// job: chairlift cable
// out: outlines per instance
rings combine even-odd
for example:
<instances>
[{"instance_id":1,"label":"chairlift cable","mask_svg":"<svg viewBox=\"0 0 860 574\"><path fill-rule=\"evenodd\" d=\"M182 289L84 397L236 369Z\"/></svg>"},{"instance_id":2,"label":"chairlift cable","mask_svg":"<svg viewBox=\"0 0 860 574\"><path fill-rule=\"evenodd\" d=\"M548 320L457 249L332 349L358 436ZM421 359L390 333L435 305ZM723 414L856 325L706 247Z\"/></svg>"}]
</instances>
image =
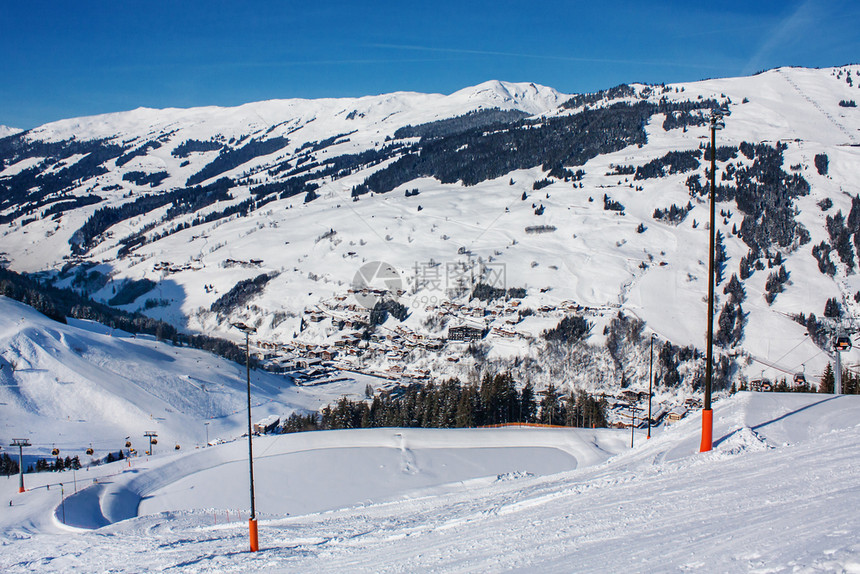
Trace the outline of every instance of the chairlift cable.
<instances>
[{"instance_id":1,"label":"chairlift cable","mask_svg":"<svg viewBox=\"0 0 860 574\"><path fill-rule=\"evenodd\" d=\"M775 360L774 363L778 363L791 353L808 340L808 335L806 335L800 342L788 351L782 355L779 359Z\"/></svg>"}]
</instances>

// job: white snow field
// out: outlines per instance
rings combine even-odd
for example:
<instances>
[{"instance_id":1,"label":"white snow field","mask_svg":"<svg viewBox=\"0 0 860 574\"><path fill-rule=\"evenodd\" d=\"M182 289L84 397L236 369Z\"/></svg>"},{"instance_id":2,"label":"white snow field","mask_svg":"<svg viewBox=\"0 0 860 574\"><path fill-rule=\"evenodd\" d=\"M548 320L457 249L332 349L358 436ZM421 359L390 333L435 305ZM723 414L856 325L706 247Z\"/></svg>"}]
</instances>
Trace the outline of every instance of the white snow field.
<instances>
[{"instance_id":1,"label":"white snow field","mask_svg":"<svg viewBox=\"0 0 860 574\"><path fill-rule=\"evenodd\" d=\"M465 572L525 571L534 572L860 572L858 495L860 491L860 397L805 394L740 393L715 404L715 450L698 454L699 419L691 416L646 441L637 433L635 449L629 449L629 430L531 429L333 431L261 438L255 442L261 549L256 553L247 552L247 490L244 443L239 442L192 452L111 464L78 474L78 494L68 497L63 510L57 485L48 490L38 485L64 479L66 495L72 490L70 473L29 475L31 491L16 495L17 479L2 480L3 511L0 515L0 567L4 572L117 571ZM103 527L92 530L60 525L64 511L66 522ZM91 485L95 473L112 474Z\"/></svg>"},{"instance_id":2,"label":"white snow field","mask_svg":"<svg viewBox=\"0 0 860 574\"><path fill-rule=\"evenodd\" d=\"M218 439L230 440L247 430L246 367L202 351L156 341L153 337L132 335L92 322L70 319L67 326L52 320L29 307L0 295L0 446L5 447L11 438L28 438L34 446L26 454L45 457L55 445L63 456L79 455L83 464L89 462L83 451L91 445L98 459L121 449L129 436L135 448L143 452L145 431L156 431L160 443L155 452L194 448ZM252 370L251 380L254 423L271 415L285 415L295 411L317 410L344 395L362 396L366 384L380 381L360 376L313 387L297 387L290 377Z\"/></svg>"}]
</instances>

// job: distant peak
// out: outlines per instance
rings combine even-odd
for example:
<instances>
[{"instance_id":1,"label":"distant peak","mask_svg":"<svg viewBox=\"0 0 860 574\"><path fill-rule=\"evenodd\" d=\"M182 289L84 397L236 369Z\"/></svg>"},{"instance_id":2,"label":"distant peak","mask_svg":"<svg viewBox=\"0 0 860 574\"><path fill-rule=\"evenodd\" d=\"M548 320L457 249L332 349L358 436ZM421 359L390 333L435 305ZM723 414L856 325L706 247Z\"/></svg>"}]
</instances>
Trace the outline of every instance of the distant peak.
<instances>
[{"instance_id":1,"label":"distant peak","mask_svg":"<svg viewBox=\"0 0 860 574\"><path fill-rule=\"evenodd\" d=\"M464 97L472 100L477 99L486 100L487 105L507 109L517 109L534 114L542 113L557 108L568 96L562 94L553 88L529 82L508 82L497 80L490 80L454 93L451 97Z\"/></svg>"},{"instance_id":2,"label":"distant peak","mask_svg":"<svg viewBox=\"0 0 860 574\"><path fill-rule=\"evenodd\" d=\"M23 130L16 128L3 125L0 125L0 138L6 137L12 135L22 132Z\"/></svg>"}]
</instances>

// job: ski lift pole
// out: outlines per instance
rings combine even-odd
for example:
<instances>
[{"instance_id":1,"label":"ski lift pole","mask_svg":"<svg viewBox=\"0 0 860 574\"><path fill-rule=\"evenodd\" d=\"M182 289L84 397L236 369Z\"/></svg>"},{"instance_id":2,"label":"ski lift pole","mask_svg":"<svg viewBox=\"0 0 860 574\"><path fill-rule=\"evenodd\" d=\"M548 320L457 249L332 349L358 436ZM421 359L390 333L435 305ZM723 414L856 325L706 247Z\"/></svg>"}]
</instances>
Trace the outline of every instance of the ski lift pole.
<instances>
[{"instance_id":1,"label":"ski lift pole","mask_svg":"<svg viewBox=\"0 0 860 574\"><path fill-rule=\"evenodd\" d=\"M250 548L251 552L255 552L259 550L258 534L255 503L253 464L252 428L250 374L250 361L249 338L250 334L256 332L255 328L248 326L243 323L233 323L234 327L244 332L246 336L246 363L248 418L248 438L249 460L250 493L251 511L251 515L249 519L249 530Z\"/></svg>"},{"instance_id":2,"label":"ski lift pole","mask_svg":"<svg viewBox=\"0 0 860 574\"><path fill-rule=\"evenodd\" d=\"M65 524L66 522L65 516L64 495L64 487L63 483L59 483L59 484L61 488L61 505L62 519L62 523Z\"/></svg>"},{"instance_id":3,"label":"ski lift pole","mask_svg":"<svg viewBox=\"0 0 860 574\"><path fill-rule=\"evenodd\" d=\"M851 349L851 337L844 333L841 334L837 331L834 344L836 370L834 384L834 394L838 395L842 394L842 375L841 352L846 351Z\"/></svg>"},{"instance_id":4,"label":"ski lift pole","mask_svg":"<svg viewBox=\"0 0 860 574\"><path fill-rule=\"evenodd\" d=\"M716 192L715 183L716 157L715 136L716 130L724 128L724 123L716 110L712 110L710 121L711 139L711 164L710 175L711 191L710 195L709 232L708 305L707 357L704 402L702 414L702 432L700 448L700 452L712 451L713 423L713 412L711 406L712 378L713 374L713 334L714 312L715 260L715 212Z\"/></svg>"},{"instance_id":5,"label":"ski lift pole","mask_svg":"<svg viewBox=\"0 0 860 574\"><path fill-rule=\"evenodd\" d=\"M151 457L154 453L153 448L153 444L157 444L157 432L153 431L147 431L143 434L145 438L149 438L149 454Z\"/></svg>"},{"instance_id":6,"label":"ski lift pole","mask_svg":"<svg viewBox=\"0 0 860 574\"><path fill-rule=\"evenodd\" d=\"M653 385L653 343L657 333L652 333L650 340L650 349L649 372L648 418L647 425L647 431L646 440L651 438L652 401L653 393L652 389Z\"/></svg>"},{"instance_id":7,"label":"ski lift pole","mask_svg":"<svg viewBox=\"0 0 860 574\"><path fill-rule=\"evenodd\" d=\"M19 493L24 493L25 491L23 475L24 474L23 453L23 447L27 447L31 446L31 445L28 439L12 439L10 446L17 446L19 449Z\"/></svg>"},{"instance_id":8,"label":"ski lift pole","mask_svg":"<svg viewBox=\"0 0 860 574\"><path fill-rule=\"evenodd\" d=\"M838 341L835 347L835 369L834 392L835 395L839 395L842 394L842 376L841 353L841 349Z\"/></svg>"}]
</instances>

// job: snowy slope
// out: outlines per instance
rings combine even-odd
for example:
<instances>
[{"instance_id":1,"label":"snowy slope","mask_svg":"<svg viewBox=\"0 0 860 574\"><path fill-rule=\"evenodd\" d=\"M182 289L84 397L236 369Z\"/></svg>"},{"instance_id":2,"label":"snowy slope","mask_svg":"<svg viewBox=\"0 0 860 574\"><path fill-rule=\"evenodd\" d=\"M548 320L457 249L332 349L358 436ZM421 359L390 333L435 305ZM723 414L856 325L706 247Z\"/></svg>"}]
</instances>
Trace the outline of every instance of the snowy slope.
<instances>
[{"instance_id":1,"label":"snowy slope","mask_svg":"<svg viewBox=\"0 0 860 574\"><path fill-rule=\"evenodd\" d=\"M184 456L184 471L174 455L140 462L106 486L91 486L66 501L66 519L98 504L98 493L125 485L162 483L154 501L161 511L88 532L63 527L49 517L60 500L56 485L15 496L12 481L2 481L3 494L16 504L2 519L4 548L0 562L5 571L191 569L195 571L276 570L328 572L501 571L756 571L851 572L860 564L860 549L852 535L859 527L856 509L860 402L854 397L742 393L715 404L715 450L708 454L696 454L700 421L691 417L645 443L639 435L636 447L601 463L591 443L603 446L617 432L616 450L629 436L626 431L606 431L591 440L589 430L566 431L568 440L534 430L456 431L437 444L433 438L452 431L349 431L259 440L259 450L286 460L303 444L308 467L320 463L345 479L336 487L327 482L303 490L305 504L323 503L341 488L348 492L362 478L334 468L330 448L339 442L364 454L367 463L391 464L386 452L397 451L396 432L414 448L415 460L431 463L402 466L391 474L391 502L354 500L359 506L305 515L278 516L264 512L260 522L261 552L247 555L246 515L231 506L231 492L246 488L229 469L231 444ZM410 473L429 478L435 472L451 477L452 455L469 444L502 448L496 457L510 458L518 445L541 444L585 463L576 469L543 477L517 473L432 486L418 491L401 490ZM257 493L270 503L291 498L291 483L300 478L304 468L286 464L264 473ZM225 463L225 481L213 481L196 461L220 459ZM181 491L198 501L225 496L227 504L209 502L207 508L182 511ZM56 475L39 475L33 480L56 479ZM98 472L118 471L109 465Z\"/></svg>"},{"instance_id":2,"label":"snowy slope","mask_svg":"<svg viewBox=\"0 0 860 574\"><path fill-rule=\"evenodd\" d=\"M120 450L128 436L139 452L148 447L142 433L156 431L162 444L157 450L172 451L177 444L186 450L205 444L208 431L209 439L232 439L247 431L246 373L243 366L194 349L173 346L147 337L136 337L90 322L70 319L68 326L53 321L25 306L0 295L0 414L4 423L0 431L0 445L10 444L12 438L28 438L35 448L27 450L30 457L47 456L55 445L64 457L79 455L84 463L90 460L83 451L92 445L95 459ZM347 380L322 387L298 388L289 377L254 371L252 375L252 412L254 422L271 415L283 416L295 411L315 410L345 394L360 394L370 379Z\"/></svg>"},{"instance_id":3,"label":"snowy slope","mask_svg":"<svg viewBox=\"0 0 860 574\"><path fill-rule=\"evenodd\" d=\"M304 194L271 201L257 210L176 231L175 227L250 198L253 186L285 179L276 167L287 161L289 168L393 145L416 143L417 138L395 139L398 129L496 107L555 118L583 111L558 107L568 97L541 85L489 82L448 95L403 93L334 100L272 100L232 108L148 109L54 122L31 131L27 141L106 138L139 155L79 184L72 195L98 194L104 201L31 222L26 215L0 226L0 255L12 269L55 276L67 264L84 262L108 278L89 292L107 302L126 280L150 279L159 287L124 308L142 310L147 298L164 303L145 312L190 330L235 338L228 321L241 320L257 325L261 343L333 346L340 336L339 321L356 317L329 305L336 297L346 297L362 264L383 260L397 270L409 295L402 300L412 314L402 323L389 319L386 334L401 326L416 336L444 338L447 328L465 323L480 311L439 316L438 302L469 303L443 290L415 285L416 270L436 269L439 284L446 285L448 266L492 264L503 266L506 286L527 288L522 308L552 308L511 326L517 314L481 319L487 329L487 364L481 365L451 344L441 353L412 353L402 360L380 351L348 366L380 374L398 368L464 378L479 368L510 369L515 364L548 366L515 373L542 386L552 381L569 388L617 389L623 378L642 389L649 369L646 343L631 345L622 362L608 354L602 332L619 312L638 318L663 341L703 349L706 328L707 202L690 194L684 181L692 174L705 176L705 160L695 170L642 181L613 173L617 166L639 167L672 151L696 151L709 137L705 124L664 130L662 114L654 114L646 127L647 142L588 159L580 188L559 179L536 192L532 185L548 176L541 166L520 169L470 186L424 177L407 182L387 194L367 194L353 202L352 190L394 159L316 180L318 199L306 203ZM834 358L810 339L791 315L822 315L826 300L836 298L849 318L859 312L860 277L833 252L836 276L822 275L811 249L823 242L831 243L825 218L851 211L853 175L860 166L860 114L839 102L857 100L860 68L850 66L819 70L783 68L752 76L664 86L633 85L636 95L592 101L591 108L633 101L699 102L713 98L731 111L717 143L721 146L751 143L785 144L782 170L804 177L811 192L794 200L795 220L809 232L809 243L771 250L782 257L790 280L771 305L764 298L770 267L745 279L747 324L742 342L725 353L734 359L733 380L791 377L800 371L815 379ZM288 138L287 146L219 173L242 182L230 191L232 199L165 221L168 205L111 226L83 256L71 258L69 240L96 210L126 204L143 195L158 195L179 187L218 157L218 151L191 152L186 158L172 154L185 140L217 141L234 148L251 139ZM587 343L593 347L589 360L551 361L540 343L540 332L555 325L575 304L590 308L595 326ZM279 273L250 304L221 317L207 311L212 303L239 282L265 273ZM750 249L732 230L741 227L743 215L732 201L716 208L731 213L717 219L727 250L726 280ZM675 225L653 219L654 209L689 203L693 206L685 221ZM123 179L131 172L168 174L155 189ZM0 170L0 178L11 178L46 158L29 158ZM689 392L702 364L693 360L682 368L683 392ZM140 233L148 240L127 256L119 255L122 240ZM753 162L741 155L718 165L721 174L736 164L749 168ZM603 195L624 205L624 216L604 209ZM830 158L827 175L817 173L814 157L823 153ZM307 315L318 308L327 318L311 325ZM860 363L860 352L846 354L846 364ZM528 232L538 226L556 229L546 233ZM65 167L83 160L76 156L65 160ZM819 205L829 199L833 204L826 212ZM565 364L586 365L578 370L565 368Z\"/></svg>"}]
</instances>

